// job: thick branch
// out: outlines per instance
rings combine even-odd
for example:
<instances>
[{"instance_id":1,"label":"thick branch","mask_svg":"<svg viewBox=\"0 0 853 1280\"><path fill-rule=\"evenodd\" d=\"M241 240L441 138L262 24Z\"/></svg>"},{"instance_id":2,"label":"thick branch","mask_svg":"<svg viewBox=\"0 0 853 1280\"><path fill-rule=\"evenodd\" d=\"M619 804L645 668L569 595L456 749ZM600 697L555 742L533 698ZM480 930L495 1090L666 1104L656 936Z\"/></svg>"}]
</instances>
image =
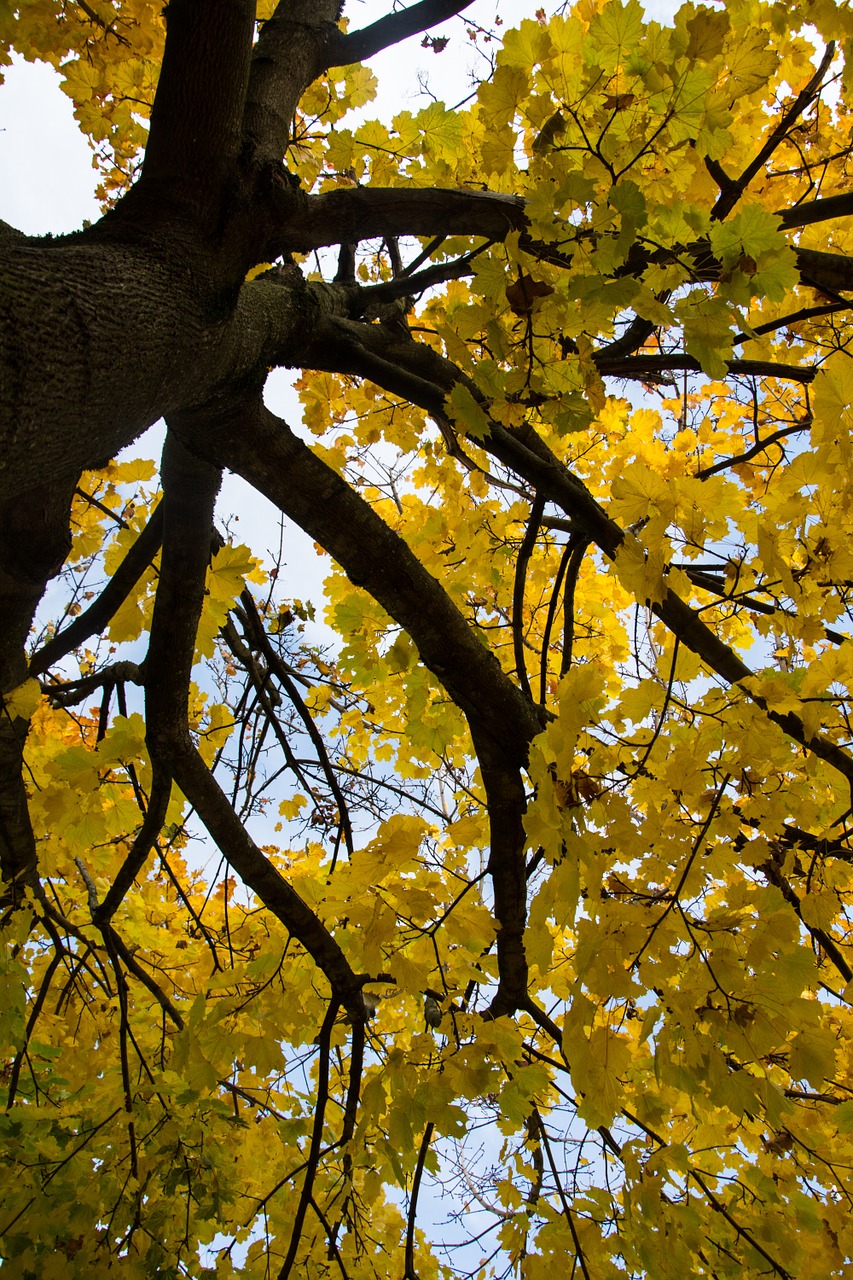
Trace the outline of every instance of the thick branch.
<instances>
[{"instance_id":1,"label":"thick branch","mask_svg":"<svg viewBox=\"0 0 853 1280\"><path fill-rule=\"evenodd\" d=\"M458 369L432 349L409 338L396 338L383 327L331 319L325 326L334 368L372 379L387 390L411 400L432 415L445 416L445 397L454 384L465 379ZM545 499L560 506L578 529L586 533L610 559L614 559L626 535L606 513L579 478L573 475L556 457L529 425L512 432L493 422L488 437L479 444L526 481ZM853 758L828 738L809 735L801 719L793 713L781 714L769 709L757 690L754 674L730 647L721 641L693 609L672 590L663 585L662 600L649 603L652 610L681 641L728 683L738 685L791 738L838 770L853 787ZM483 399L474 383L466 383L476 396ZM320 347L313 348L315 359L322 361Z\"/></svg>"},{"instance_id":2,"label":"thick branch","mask_svg":"<svg viewBox=\"0 0 853 1280\"><path fill-rule=\"evenodd\" d=\"M250 837L190 739L187 715L188 688L198 623L203 602L215 497L221 477L218 469L188 453L170 431L162 469L165 508L162 565L152 625L146 676L147 739L153 762L170 772L233 870L304 947L327 978L336 997L357 1017L363 1016L360 983L332 936Z\"/></svg>"},{"instance_id":3,"label":"thick branch","mask_svg":"<svg viewBox=\"0 0 853 1280\"><path fill-rule=\"evenodd\" d=\"M792 207L776 211L776 215L780 218L784 229L797 228L829 220L853 215L853 191L829 197L819 198L796 205Z\"/></svg>"},{"instance_id":4,"label":"thick branch","mask_svg":"<svg viewBox=\"0 0 853 1280\"><path fill-rule=\"evenodd\" d=\"M339 66L364 61L392 45L441 23L461 12L471 4L473 0L420 0L420 2L399 11L390 13L365 28L347 34L341 33L331 43L328 66Z\"/></svg>"},{"instance_id":5,"label":"thick branch","mask_svg":"<svg viewBox=\"0 0 853 1280\"><path fill-rule=\"evenodd\" d=\"M215 428L206 412L196 421L183 414L180 428L185 435L199 431L199 441L211 455L254 485L333 556L355 584L366 589L413 638L423 663L434 673L483 738L490 738L507 763L524 766L528 744L543 725L539 709L518 690L442 588L405 543L358 494L256 399L246 396L221 406Z\"/></svg>"},{"instance_id":6,"label":"thick branch","mask_svg":"<svg viewBox=\"0 0 853 1280\"><path fill-rule=\"evenodd\" d=\"M215 215L219 213L219 198L238 155L254 25L255 4L250 0L206 0L202 6L195 0L171 0L166 8L167 35L140 182L135 190L134 203L142 199L149 208L165 199L171 205Z\"/></svg>"},{"instance_id":7,"label":"thick branch","mask_svg":"<svg viewBox=\"0 0 853 1280\"><path fill-rule=\"evenodd\" d=\"M316 248L373 238L408 235L427 236L440 232L446 235L469 235L501 240L510 232L525 226L524 202L520 197L479 191L446 189L377 188L343 188L315 196L307 196L282 230L282 245L289 251L304 253Z\"/></svg>"},{"instance_id":8,"label":"thick branch","mask_svg":"<svg viewBox=\"0 0 853 1280\"><path fill-rule=\"evenodd\" d=\"M488 868L494 895L494 911L498 929L496 943L498 963L499 987L490 1008L491 1016L511 1015L524 1006L528 996L528 966L524 946L524 932L527 915L527 879L524 853L526 841L523 820L526 804L525 791L520 771L506 768L505 762L496 756L489 743L479 740L474 726L473 737L486 795L490 834L490 850Z\"/></svg>"},{"instance_id":9,"label":"thick branch","mask_svg":"<svg viewBox=\"0 0 853 1280\"><path fill-rule=\"evenodd\" d=\"M76 482L76 478L50 486L44 485L0 502L0 718L0 878L8 882L6 892L13 902L19 901L23 887L38 888L36 840L29 817L23 755L29 724L27 720L3 705L2 695L8 694L24 682L28 674L25 645L34 615L48 580L59 570L71 544L68 526L71 499Z\"/></svg>"},{"instance_id":10,"label":"thick branch","mask_svg":"<svg viewBox=\"0 0 853 1280\"><path fill-rule=\"evenodd\" d=\"M835 300L839 300L841 291L846 294L853 292L853 259L846 255L801 248L795 248L797 263L803 282L819 289Z\"/></svg>"},{"instance_id":11,"label":"thick branch","mask_svg":"<svg viewBox=\"0 0 853 1280\"><path fill-rule=\"evenodd\" d=\"M290 142L292 121L302 92L327 68L329 47L337 35L338 3L334 0L285 0L278 4L272 17L264 23L258 40L253 50L243 127L246 146L255 163L262 167L275 166L280 163Z\"/></svg>"},{"instance_id":12,"label":"thick branch","mask_svg":"<svg viewBox=\"0 0 853 1280\"><path fill-rule=\"evenodd\" d=\"M496 1014L514 1011L527 996L527 968L523 944L526 909L523 817L526 796L519 770L526 762L529 743L545 722L540 709L513 684L435 579L425 569L403 541L348 484L291 433L284 422L274 417L261 403L242 400L220 414L217 431L210 430L211 418L206 417L205 442L223 464L243 475L335 557L356 584L365 588L413 638L422 661L439 679L468 719L486 788L491 830L490 873L494 886L500 985L495 1004Z\"/></svg>"}]
</instances>

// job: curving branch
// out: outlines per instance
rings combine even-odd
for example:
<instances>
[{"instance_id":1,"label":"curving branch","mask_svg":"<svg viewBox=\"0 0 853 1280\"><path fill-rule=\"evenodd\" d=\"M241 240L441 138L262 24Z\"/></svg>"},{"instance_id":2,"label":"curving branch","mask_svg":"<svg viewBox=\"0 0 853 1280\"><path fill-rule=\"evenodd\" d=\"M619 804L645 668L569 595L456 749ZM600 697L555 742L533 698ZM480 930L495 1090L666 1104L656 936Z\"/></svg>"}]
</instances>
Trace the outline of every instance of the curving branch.
<instances>
[{"instance_id":1,"label":"curving branch","mask_svg":"<svg viewBox=\"0 0 853 1280\"><path fill-rule=\"evenodd\" d=\"M754 672L702 620L696 611L664 583L660 601L648 601L651 609L683 643L729 684L736 684L776 724L790 737L806 749L827 762L846 778L853 792L853 756L825 736L809 734L801 718L792 712L780 713L770 708L761 696ZM588 534L609 559L614 559L626 535L598 504L583 484L552 453L531 428L523 428L514 434L495 424L486 445L488 450L538 488Z\"/></svg>"},{"instance_id":2,"label":"curving branch","mask_svg":"<svg viewBox=\"0 0 853 1280\"><path fill-rule=\"evenodd\" d=\"M551 592L543 634L540 656L539 687L539 700L542 705L546 705L547 695L548 658L550 650L550 641L557 608L565 576L572 557L577 548L578 538L569 528L570 538L563 549ZM569 614L569 610L573 608L573 595L571 599L567 590L564 606L564 635ZM543 520L543 527L553 527L549 521ZM566 520L565 525L571 525Z\"/></svg>"},{"instance_id":3,"label":"curving branch","mask_svg":"<svg viewBox=\"0 0 853 1280\"><path fill-rule=\"evenodd\" d=\"M561 676L566 675L572 665L574 644L574 609L575 593L583 560L590 543L590 538L574 535L566 546L567 563L565 572L563 639L560 669Z\"/></svg>"},{"instance_id":4,"label":"curving branch","mask_svg":"<svg viewBox=\"0 0 853 1280\"><path fill-rule=\"evenodd\" d=\"M331 316L320 328L328 347L313 346L311 354L317 368L329 368L369 378L386 390L412 401L434 417L446 415L445 400L452 387L462 381L487 410L481 391L448 360L426 345L393 333L383 325L365 325ZM610 560L615 558L627 535L607 514L580 479L558 459L529 424L511 431L492 421L487 438L477 442L548 501L560 506L574 527L586 534ZM792 739L829 764L846 778L853 793L853 756L825 736L810 734L797 714L775 712L761 696L753 670L703 622L698 613L665 584L665 569L660 600L648 602L651 609L690 650L727 683L736 685Z\"/></svg>"},{"instance_id":5,"label":"curving branch","mask_svg":"<svg viewBox=\"0 0 853 1280\"><path fill-rule=\"evenodd\" d=\"M530 683L525 663L523 621L524 600L527 568L536 543L544 510L544 501L537 493L532 504L528 522L516 562L513 593L512 624L513 645L517 676L520 686L528 696L532 697Z\"/></svg>"},{"instance_id":6,"label":"curving branch","mask_svg":"<svg viewBox=\"0 0 853 1280\"><path fill-rule=\"evenodd\" d=\"M329 1092L330 1058L331 1050L330 1041L339 1006L337 998L329 1003L319 1035L319 1060L317 1089L314 1107L314 1120L304 1180L295 1216L287 1253L279 1274L279 1280L288 1280L292 1273L308 1207L312 1200L314 1183L322 1152L322 1135Z\"/></svg>"},{"instance_id":7,"label":"curving branch","mask_svg":"<svg viewBox=\"0 0 853 1280\"><path fill-rule=\"evenodd\" d=\"M343 479L309 449L254 393L238 395L218 407L217 414L181 414L181 431L189 441L197 434L211 457L241 475L320 544L346 571L352 582L368 591L414 640L424 665L431 670L482 737L490 739L508 762L523 768L527 758L527 745L545 723L545 714L519 691L440 584L421 563L402 538Z\"/></svg>"},{"instance_id":8,"label":"curving branch","mask_svg":"<svg viewBox=\"0 0 853 1280\"><path fill-rule=\"evenodd\" d=\"M154 847L165 822L172 787L171 778L156 760L152 760L153 776L150 801L141 827L125 860L116 875L103 901L93 913L93 921L100 927L111 919L141 871Z\"/></svg>"},{"instance_id":9,"label":"curving branch","mask_svg":"<svg viewBox=\"0 0 853 1280\"><path fill-rule=\"evenodd\" d=\"M30 675L39 675L94 635L103 632L132 591L160 549L163 523L163 505L160 501L135 541L96 599L65 628L49 639L30 659Z\"/></svg>"},{"instance_id":10,"label":"curving branch","mask_svg":"<svg viewBox=\"0 0 853 1280\"><path fill-rule=\"evenodd\" d=\"M362 984L331 934L249 836L191 740L188 722L188 693L198 622L204 598L214 504L221 474L218 468L189 453L170 429L164 452L162 471L165 508L162 562L146 667L147 743L153 764L167 771L185 795L232 869L303 946L327 978L338 1003L343 1003L354 1018L363 1017Z\"/></svg>"},{"instance_id":11,"label":"curving branch","mask_svg":"<svg viewBox=\"0 0 853 1280\"><path fill-rule=\"evenodd\" d=\"M442 588L404 542L350 486L254 397L243 396L220 408L218 420L203 414L197 424L187 415L182 416L182 431L204 431L205 447L224 464L244 476L341 563L353 582L366 589L411 636L422 659L468 719L487 794L491 834L489 870L494 888L500 981L493 1016L515 1010L527 995L527 967L523 944L526 909L523 816L526 800L520 771L526 763L529 743L547 721L547 713L515 686Z\"/></svg>"},{"instance_id":12,"label":"curving branch","mask_svg":"<svg viewBox=\"0 0 853 1280\"><path fill-rule=\"evenodd\" d=\"M585 1280L590 1280L590 1273L588 1269L586 1258L580 1239L572 1210L563 1187L546 1128L540 1112L534 1107L531 1116L535 1123L539 1139L544 1147L555 1186L567 1224L569 1228L575 1252L575 1257Z\"/></svg>"},{"instance_id":13,"label":"curving branch","mask_svg":"<svg viewBox=\"0 0 853 1280\"><path fill-rule=\"evenodd\" d=\"M426 1159L434 1131L434 1122L427 1122L421 1141L412 1186L407 1217L404 1271L403 1280L419 1280L415 1265L415 1233L418 1201L421 1181Z\"/></svg>"}]
</instances>

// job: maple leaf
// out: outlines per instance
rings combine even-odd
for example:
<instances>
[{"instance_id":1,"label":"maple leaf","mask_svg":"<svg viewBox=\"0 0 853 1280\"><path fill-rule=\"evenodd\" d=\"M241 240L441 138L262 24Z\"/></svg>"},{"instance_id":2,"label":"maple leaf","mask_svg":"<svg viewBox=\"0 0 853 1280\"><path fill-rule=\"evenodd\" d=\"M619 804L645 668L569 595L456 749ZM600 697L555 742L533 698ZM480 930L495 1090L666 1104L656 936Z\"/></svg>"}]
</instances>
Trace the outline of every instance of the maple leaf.
<instances>
[{"instance_id":1,"label":"maple leaf","mask_svg":"<svg viewBox=\"0 0 853 1280\"><path fill-rule=\"evenodd\" d=\"M506 286L505 294L511 310L515 315L524 316L531 313L536 299L549 296L554 292L554 288L543 281L538 281L525 274L520 274L513 284Z\"/></svg>"}]
</instances>

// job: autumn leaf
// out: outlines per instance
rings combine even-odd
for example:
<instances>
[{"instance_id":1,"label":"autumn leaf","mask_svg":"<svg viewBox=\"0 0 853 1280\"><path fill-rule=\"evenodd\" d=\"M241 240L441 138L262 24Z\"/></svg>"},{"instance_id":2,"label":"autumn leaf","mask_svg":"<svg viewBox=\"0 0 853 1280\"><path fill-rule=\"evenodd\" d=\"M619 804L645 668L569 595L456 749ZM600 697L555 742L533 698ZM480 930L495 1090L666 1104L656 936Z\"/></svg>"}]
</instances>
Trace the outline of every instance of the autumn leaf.
<instances>
[{"instance_id":1,"label":"autumn leaf","mask_svg":"<svg viewBox=\"0 0 853 1280\"><path fill-rule=\"evenodd\" d=\"M537 281L528 275L520 274L513 284L507 286L505 292L511 311L518 316L525 316L531 314L536 299L549 296L554 292L554 288L543 281Z\"/></svg>"}]
</instances>

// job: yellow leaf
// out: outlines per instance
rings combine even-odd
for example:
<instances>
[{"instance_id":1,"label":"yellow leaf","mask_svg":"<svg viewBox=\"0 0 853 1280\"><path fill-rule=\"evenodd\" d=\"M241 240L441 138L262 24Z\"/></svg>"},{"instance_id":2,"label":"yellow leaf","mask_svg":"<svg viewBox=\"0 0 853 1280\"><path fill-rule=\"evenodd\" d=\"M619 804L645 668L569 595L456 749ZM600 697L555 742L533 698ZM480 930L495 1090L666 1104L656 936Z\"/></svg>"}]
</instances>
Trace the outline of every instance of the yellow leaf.
<instances>
[{"instance_id":1,"label":"yellow leaf","mask_svg":"<svg viewBox=\"0 0 853 1280\"><path fill-rule=\"evenodd\" d=\"M41 699L41 690L38 680L30 678L3 697L3 701L5 714L12 718L30 719L38 706Z\"/></svg>"}]
</instances>

